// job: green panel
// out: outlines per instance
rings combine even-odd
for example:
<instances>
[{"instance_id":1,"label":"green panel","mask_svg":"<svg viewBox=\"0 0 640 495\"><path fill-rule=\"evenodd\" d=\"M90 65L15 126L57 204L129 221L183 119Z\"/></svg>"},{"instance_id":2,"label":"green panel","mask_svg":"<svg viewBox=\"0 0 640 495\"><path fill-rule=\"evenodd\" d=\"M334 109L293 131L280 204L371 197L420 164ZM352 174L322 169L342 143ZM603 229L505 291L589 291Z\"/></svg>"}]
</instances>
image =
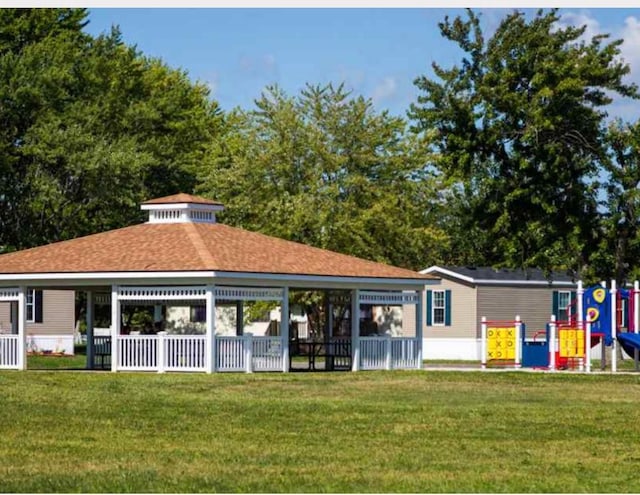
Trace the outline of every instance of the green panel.
<instances>
[{"instance_id":1,"label":"green panel","mask_svg":"<svg viewBox=\"0 0 640 495\"><path fill-rule=\"evenodd\" d=\"M451 290L446 290L445 293L445 326L451 326L451 301L452 297Z\"/></svg>"},{"instance_id":2,"label":"green panel","mask_svg":"<svg viewBox=\"0 0 640 495\"><path fill-rule=\"evenodd\" d=\"M432 290L427 290L426 293L427 304L426 305L426 322L427 326L431 326L432 324Z\"/></svg>"},{"instance_id":3,"label":"green panel","mask_svg":"<svg viewBox=\"0 0 640 495\"><path fill-rule=\"evenodd\" d=\"M552 314L556 316L556 318L558 318L559 300L559 296L558 291L553 291L552 300Z\"/></svg>"}]
</instances>

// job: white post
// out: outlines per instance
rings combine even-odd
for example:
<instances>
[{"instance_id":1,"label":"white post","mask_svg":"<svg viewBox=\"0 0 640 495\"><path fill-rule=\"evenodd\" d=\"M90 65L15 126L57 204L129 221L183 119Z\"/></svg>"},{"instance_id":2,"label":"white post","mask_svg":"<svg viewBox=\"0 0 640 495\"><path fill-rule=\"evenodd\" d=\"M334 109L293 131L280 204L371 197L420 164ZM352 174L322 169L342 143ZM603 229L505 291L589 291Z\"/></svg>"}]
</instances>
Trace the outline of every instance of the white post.
<instances>
[{"instance_id":1,"label":"white post","mask_svg":"<svg viewBox=\"0 0 640 495\"><path fill-rule=\"evenodd\" d=\"M633 299L634 303L633 305L634 311L633 319L634 325L634 333L638 334L640 331L640 283L636 280L634 283ZM640 360L640 356L639 351L636 347L634 350L634 363L637 371L639 366Z\"/></svg>"},{"instance_id":2,"label":"white post","mask_svg":"<svg viewBox=\"0 0 640 495\"><path fill-rule=\"evenodd\" d=\"M212 373L216 371L216 358L215 319L215 301L214 292L215 288L212 284L206 287L205 299L206 327L206 346L205 353L206 373Z\"/></svg>"},{"instance_id":3,"label":"white post","mask_svg":"<svg viewBox=\"0 0 640 495\"><path fill-rule=\"evenodd\" d=\"M520 315L516 315L515 320L515 335L516 333L515 342L515 367L520 369L521 365L521 352L522 344L521 346L522 330L522 324Z\"/></svg>"},{"instance_id":4,"label":"white post","mask_svg":"<svg viewBox=\"0 0 640 495\"><path fill-rule=\"evenodd\" d=\"M611 371L616 373L617 369L617 323L617 296L616 281L611 279L611 287L610 291L611 303L611 332L612 340L611 363Z\"/></svg>"},{"instance_id":5,"label":"white post","mask_svg":"<svg viewBox=\"0 0 640 495\"><path fill-rule=\"evenodd\" d=\"M486 370L487 362L487 320L485 316L482 316L481 321L481 368Z\"/></svg>"},{"instance_id":6,"label":"white post","mask_svg":"<svg viewBox=\"0 0 640 495\"><path fill-rule=\"evenodd\" d=\"M86 336L87 340L86 355L86 369L94 369L95 365L94 331L94 308L93 291L87 291L86 294L87 301L86 302Z\"/></svg>"},{"instance_id":7,"label":"white post","mask_svg":"<svg viewBox=\"0 0 640 495\"><path fill-rule=\"evenodd\" d=\"M552 314L550 319L549 328L548 343L550 356L549 357L549 368L552 372L556 370L556 338L557 332L556 315Z\"/></svg>"},{"instance_id":8,"label":"white post","mask_svg":"<svg viewBox=\"0 0 640 495\"><path fill-rule=\"evenodd\" d=\"M121 326L121 305L118 296L119 290L119 286L115 285L112 285L111 300L111 371L116 373L118 366L118 343Z\"/></svg>"},{"instance_id":9,"label":"white post","mask_svg":"<svg viewBox=\"0 0 640 495\"><path fill-rule=\"evenodd\" d=\"M419 290L421 291L416 291L417 295L417 302L415 306L416 327L416 331L415 333L417 342L418 350L418 361L417 365L418 369L422 369L423 353L423 302L425 295L425 290Z\"/></svg>"},{"instance_id":10,"label":"white post","mask_svg":"<svg viewBox=\"0 0 640 495\"><path fill-rule=\"evenodd\" d=\"M289 307L289 287L283 287L283 293L281 309L281 320L280 324L282 344L282 371L286 373L289 371Z\"/></svg>"},{"instance_id":11,"label":"white post","mask_svg":"<svg viewBox=\"0 0 640 495\"><path fill-rule=\"evenodd\" d=\"M352 371L359 371L360 347L360 341L359 337L360 329L360 304L359 300L360 294L360 289L354 289L351 293L351 334L352 356Z\"/></svg>"},{"instance_id":12,"label":"white post","mask_svg":"<svg viewBox=\"0 0 640 495\"><path fill-rule=\"evenodd\" d=\"M252 360L252 356L253 334L248 332L243 335L243 341L245 361L245 373L252 373L253 371Z\"/></svg>"},{"instance_id":13,"label":"white post","mask_svg":"<svg viewBox=\"0 0 640 495\"><path fill-rule=\"evenodd\" d=\"M390 335L385 335L385 369L387 370L391 370L392 368L391 351L392 346L391 337Z\"/></svg>"},{"instance_id":14,"label":"white post","mask_svg":"<svg viewBox=\"0 0 640 495\"><path fill-rule=\"evenodd\" d=\"M18 330L18 359L17 366L19 370L27 370L27 353L26 330L27 319L26 312L26 307L27 287L21 286L18 293L18 308L17 312Z\"/></svg>"},{"instance_id":15,"label":"white post","mask_svg":"<svg viewBox=\"0 0 640 495\"><path fill-rule=\"evenodd\" d=\"M591 371L591 322L587 321L585 331L585 371L590 374Z\"/></svg>"},{"instance_id":16,"label":"white post","mask_svg":"<svg viewBox=\"0 0 640 495\"><path fill-rule=\"evenodd\" d=\"M577 290L576 294L577 302L577 317L576 321L577 321L578 328L583 328L584 321L583 318L583 304L584 292L583 283L580 279L577 284Z\"/></svg>"},{"instance_id":17,"label":"white post","mask_svg":"<svg viewBox=\"0 0 640 495\"><path fill-rule=\"evenodd\" d=\"M157 358L158 362L157 363L158 369L158 373L165 373L166 353L166 340L165 335L166 337L167 332L163 331L157 332L157 346L158 344L157 353L158 351Z\"/></svg>"}]
</instances>

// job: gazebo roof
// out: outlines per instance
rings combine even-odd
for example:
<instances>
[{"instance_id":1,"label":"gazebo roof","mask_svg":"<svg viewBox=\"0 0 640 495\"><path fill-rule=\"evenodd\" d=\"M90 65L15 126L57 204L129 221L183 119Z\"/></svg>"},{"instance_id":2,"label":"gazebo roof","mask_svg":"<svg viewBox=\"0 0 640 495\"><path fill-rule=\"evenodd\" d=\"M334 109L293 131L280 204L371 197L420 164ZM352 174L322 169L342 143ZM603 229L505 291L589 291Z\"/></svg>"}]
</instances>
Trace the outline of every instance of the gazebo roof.
<instances>
[{"instance_id":1,"label":"gazebo roof","mask_svg":"<svg viewBox=\"0 0 640 495\"><path fill-rule=\"evenodd\" d=\"M95 272L168 272L201 271L238 272L258 274L273 274L402 279L438 279L433 276L366 260L217 223L184 221L183 222L149 223L141 224L6 254L0 256L0 274L90 273ZM202 198L181 194L148 201L143 204L164 204L187 203L221 205Z\"/></svg>"},{"instance_id":2,"label":"gazebo roof","mask_svg":"<svg viewBox=\"0 0 640 495\"><path fill-rule=\"evenodd\" d=\"M148 200L142 203L142 205L158 205L165 204L169 205L174 204L187 203L207 205L222 205L222 203L201 197L184 193L180 193L172 195Z\"/></svg>"}]
</instances>

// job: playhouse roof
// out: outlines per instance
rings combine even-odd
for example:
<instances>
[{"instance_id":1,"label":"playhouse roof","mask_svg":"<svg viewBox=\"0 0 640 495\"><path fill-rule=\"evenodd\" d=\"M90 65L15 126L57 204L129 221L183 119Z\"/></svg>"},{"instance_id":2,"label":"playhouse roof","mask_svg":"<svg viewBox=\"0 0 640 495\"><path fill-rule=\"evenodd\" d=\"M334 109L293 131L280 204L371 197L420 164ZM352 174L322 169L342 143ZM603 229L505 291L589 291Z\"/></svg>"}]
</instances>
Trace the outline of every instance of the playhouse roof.
<instances>
[{"instance_id":1,"label":"playhouse roof","mask_svg":"<svg viewBox=\"0 0 640 495\"><path fill-rule=\"evenodd\" d=\"M208 271L282 274L424 280L438 278L408 270L366 260L217 223L177 222L165 223L146 223L6 254L0 256L0 274L72 273L95 272L159 272ZM205 199L186 195L176 195L146 202L146 204L179 203L218 204L204 203Z\"/></svg>"}]
</instances>

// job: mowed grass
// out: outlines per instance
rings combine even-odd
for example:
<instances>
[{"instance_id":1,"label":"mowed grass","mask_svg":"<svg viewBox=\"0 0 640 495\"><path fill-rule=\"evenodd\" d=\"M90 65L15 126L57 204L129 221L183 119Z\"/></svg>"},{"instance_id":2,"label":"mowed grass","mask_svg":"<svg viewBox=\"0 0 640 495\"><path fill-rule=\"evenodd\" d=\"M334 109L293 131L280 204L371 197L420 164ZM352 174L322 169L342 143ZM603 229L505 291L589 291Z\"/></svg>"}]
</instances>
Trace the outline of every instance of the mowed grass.
<instances>
[{"instance_id":1,"label":"mowed grass","mask_svg":"<svg viewBox=\"0 0 640 495\"><path fill-rule=\"evenodd\" d=\"M362 372L358 373L177 375L38 371L0 373L0 492L640 492L640 376L629 375L585 375L500 372Z\"/></svg>"}]
</instances>

